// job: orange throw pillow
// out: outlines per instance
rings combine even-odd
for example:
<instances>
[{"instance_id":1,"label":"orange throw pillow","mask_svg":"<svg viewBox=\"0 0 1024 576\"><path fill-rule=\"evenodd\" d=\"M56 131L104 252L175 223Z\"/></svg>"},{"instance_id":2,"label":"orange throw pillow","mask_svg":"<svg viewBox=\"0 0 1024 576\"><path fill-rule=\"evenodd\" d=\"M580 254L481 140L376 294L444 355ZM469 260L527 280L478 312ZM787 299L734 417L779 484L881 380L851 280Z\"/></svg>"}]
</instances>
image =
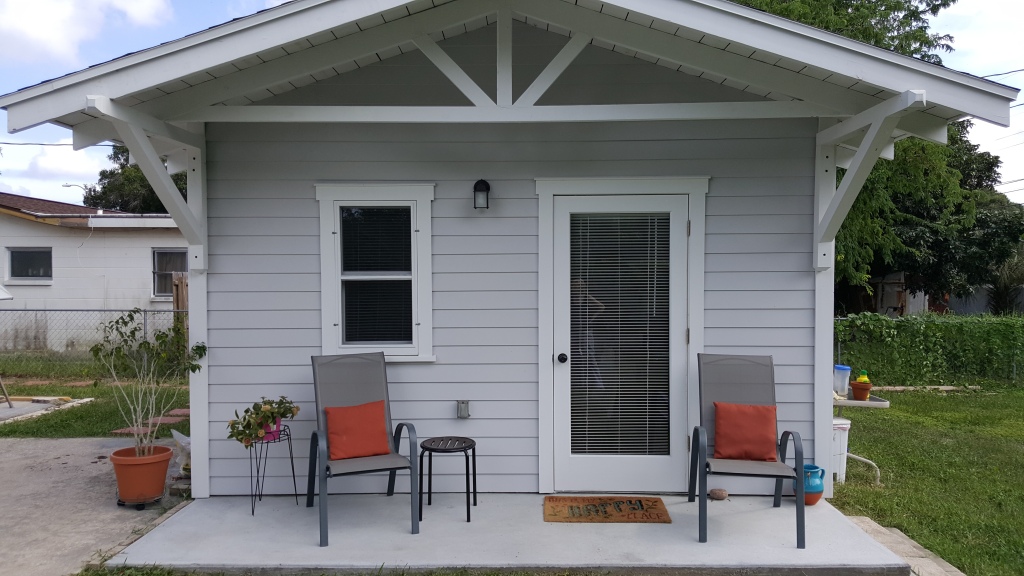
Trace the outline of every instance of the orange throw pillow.
<instances>
[{"instance_id":1,"label":"orange throw pillow","mask_svg":"<svg viewBox=\"0 0 1024 576\"><path fill-rule=\"evenodd\" d=\"M325 407L329 457L330 461L351 458L390 454L390 440L385 426L384 400L348 407Z\"/></svg>"},{"instance_id":2,"label":"orange throw pillow","mask_svg":"<svg viewBox=\"0 0 1024 576\"><path fill-rule=\"evenodd\" d=\"M765 461L777 461L777 429L776 406L735 404L714 401L715 411L715 433L714 458Z\"/></svg>"}]
</instances>

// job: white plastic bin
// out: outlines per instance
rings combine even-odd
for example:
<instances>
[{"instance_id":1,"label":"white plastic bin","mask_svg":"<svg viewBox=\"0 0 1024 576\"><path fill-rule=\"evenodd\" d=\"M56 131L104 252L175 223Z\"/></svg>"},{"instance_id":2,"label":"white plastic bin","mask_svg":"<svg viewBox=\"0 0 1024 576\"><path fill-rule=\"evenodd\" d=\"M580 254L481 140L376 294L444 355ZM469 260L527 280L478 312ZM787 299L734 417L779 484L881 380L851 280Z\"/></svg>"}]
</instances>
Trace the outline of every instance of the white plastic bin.
<instances>
[{"instance_id":1,"label":"white plastic bin","mask_svg":"<svg viewBox=\"0 0 1024 576\"><path fill-rule=\"evenodd\" d=\"M836 364L834 367L834 381L833 390L841 396L846 397L848 393L848 389L852 373L851 367L844 365Z\"/></svg>"},{"instance_id":2,"label":"white plastic bin","mask_svg":"<svg viewBox=\"0 0 1024 576\"><path fill-rule=\"evenodd\" d=\"M851 425L851 421L847 419L838 417L833 417L832 458L832 469L837 483L844 483L847 463L848 443L849 430Z\"/></svg>"}]
</instances>

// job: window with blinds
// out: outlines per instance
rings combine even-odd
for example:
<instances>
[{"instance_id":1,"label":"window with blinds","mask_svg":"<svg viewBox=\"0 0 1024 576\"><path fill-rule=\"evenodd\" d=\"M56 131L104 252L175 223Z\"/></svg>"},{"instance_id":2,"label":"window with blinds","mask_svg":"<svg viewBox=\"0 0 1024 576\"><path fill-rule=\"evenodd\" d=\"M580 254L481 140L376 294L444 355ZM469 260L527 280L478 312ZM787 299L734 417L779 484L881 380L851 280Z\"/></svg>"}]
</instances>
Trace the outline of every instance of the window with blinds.
<instances>
[{"instance_id":1,"label":"window with blinds","mask_svg":"<svg viewBox=\"0 0 1024 576\"><path fill-rule=\"evenodd\" d=\"M668 213L572 214L570 218L571 362L571 451L575 454L669 455L669 244L670 218Z\"/></svg>"},{"instance_id":2,"label":"window with blinds","mask_svg":"<svg viewBox=\"0 0 1024 576\"><path fill-rule=\"evenodd\" d=\"M187 250L177 249L153 249L153 297L171 297L173 293L173 272L188 272L188 265Z\"/></svg>"},{"instance_id":3,"label":"window with blinds","mask_svg":"<svg viewBox=\"0 0 1024 576\"><path fill-rule=\"evenodd\" d=\"M387 207L341 206L340 212L342 332L344 344L410 344L413 338L412 233L411 207Z\"/></svg>"}]
</instances>

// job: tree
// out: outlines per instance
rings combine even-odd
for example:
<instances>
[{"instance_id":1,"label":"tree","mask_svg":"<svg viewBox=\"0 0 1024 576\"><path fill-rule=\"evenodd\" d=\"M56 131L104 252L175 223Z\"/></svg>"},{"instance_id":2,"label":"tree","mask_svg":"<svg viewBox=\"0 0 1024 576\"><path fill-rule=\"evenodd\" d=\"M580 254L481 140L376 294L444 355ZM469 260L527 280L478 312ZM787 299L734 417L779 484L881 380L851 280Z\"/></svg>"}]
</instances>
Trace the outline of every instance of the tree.
<instances>
[{"instance_id":1,"label":"tree","mask_svg":"<svg viewBox=\"0 0 1024 576\"><path fill-rule=\"evenodd\" d=\"M928 18L953 5L957 0L733 0L735 2L905 55L940 64L941 60L936 51L951 51L953 38L949 35L932 34L929 30Z\"/></svg>"},{"instance_id":2,"label":"tree","mask_svg":"<svg viewBox=\"0 0 1024 576\"><path fill-rule=\"evenodd\" d=\"M1020 206L1011 203L993 188L999 180L999 158L982 152L968 140L969 120L950 124L948 146L940 146L910 138L896 143L895 160L877 162L837 236L836 259L837 304L843 306L843 297L849 296L848 306L856 310L855 293L869 287L869 279L892 272L906 272L909 290L936 295L948 293L962 294L993 281L995 270L1013 254L1024 230L1024 218ZM743 4L906 55L940 65L939 51L952 51L952 36L932 33L927 20L957 0L734 0Z\"/></svg>"},{"instance_id":3,"label":"tree","mask_svg":"<svg viewBox=\"0 0 1024 576\"><path fill-rule=\"evenodd\" d=\"M134 213L167 213L167 211L137 164L129 164L129 152L127 147L115 145L108 159L115 164L115 168L100 171L97 186L87 185L82 204L90 207ZM186 174L182 172L170 176L180 192L185 196L186 184Z\"/></svg>"}]
</instances>

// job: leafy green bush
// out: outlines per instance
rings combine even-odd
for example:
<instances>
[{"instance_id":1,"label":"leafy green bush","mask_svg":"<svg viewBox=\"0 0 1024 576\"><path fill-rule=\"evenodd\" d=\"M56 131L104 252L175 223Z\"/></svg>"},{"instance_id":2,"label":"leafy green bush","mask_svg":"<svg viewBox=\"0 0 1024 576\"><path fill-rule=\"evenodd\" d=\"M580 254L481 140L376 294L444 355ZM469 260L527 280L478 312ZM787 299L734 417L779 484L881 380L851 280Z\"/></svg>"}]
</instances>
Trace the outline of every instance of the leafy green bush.
<instances>
[{"instance_id":1,"label":"leafy green bush","mask_svg":"<svg viewBox=\"0 0 1024 576\"><path fill-rule=\"evenodd\" d=\"M1015 383L1024 377L1017 372L1024 370L1024 316L992 316L918 315L894 318L872 313L861 313L835 321L836 361L851 366L855 372L867 369L873 383L883 385L975 385L979 380L991 385Z\"/></svg>"}]
</instances>

